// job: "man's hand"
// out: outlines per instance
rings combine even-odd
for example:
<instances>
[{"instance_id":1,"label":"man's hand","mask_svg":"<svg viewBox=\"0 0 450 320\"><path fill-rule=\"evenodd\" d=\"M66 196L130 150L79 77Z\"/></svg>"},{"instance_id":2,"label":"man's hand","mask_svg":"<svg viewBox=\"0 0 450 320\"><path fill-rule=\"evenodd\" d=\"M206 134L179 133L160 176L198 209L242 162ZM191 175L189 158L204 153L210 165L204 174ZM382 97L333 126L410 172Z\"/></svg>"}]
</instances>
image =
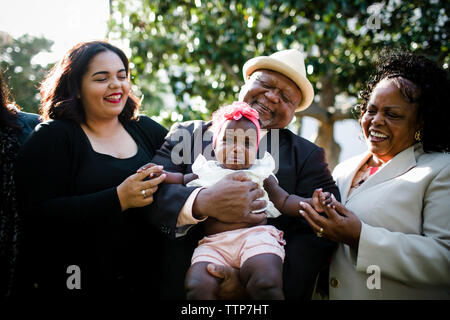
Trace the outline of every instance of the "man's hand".
<instances>
[{"instance_id":1,"label":"man's hand","mask_svg":"<svg viewBox=\"0 0 450 320\"><path fill-rule=\"evenodd\" d=\"M219 299L224 300L247 299L249 298L247 293L245 289L242 285L239 278L239 270L231 267L213 264L212 263L207 265L207 271L213 276L222 280L220 284L218 295Z\"/></svg>"},{"instance_id":2,"label":"man's hand","mask_svg":"<svg viewBox=\"0 0 450 320\"><path fill-rule=\"evenodd\" d=\"M242 172L236 172L227 176L212 186L201 190L197 196L193 206L193 214L195 218L200 219L206 216L212 217L222 222L229 223L240 223L259 224L267 217L262 213L252 213L252 211L264 208L267 202L263 200L256 200L264 195L263 190L257 184L253 182Z\"/></svg>"}]
</instances>

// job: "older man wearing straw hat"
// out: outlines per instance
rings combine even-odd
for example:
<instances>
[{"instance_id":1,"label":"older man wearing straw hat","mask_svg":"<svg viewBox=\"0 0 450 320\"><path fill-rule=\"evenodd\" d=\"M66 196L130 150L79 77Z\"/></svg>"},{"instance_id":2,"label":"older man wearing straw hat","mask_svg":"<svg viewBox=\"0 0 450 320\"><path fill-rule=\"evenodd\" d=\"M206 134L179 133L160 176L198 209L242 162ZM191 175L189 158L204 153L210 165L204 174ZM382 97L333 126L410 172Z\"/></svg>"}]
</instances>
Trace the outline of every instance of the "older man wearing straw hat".
<instances>
[{"instance_id":1,"label":"older man wearing straw hat","mask_svg":"<svg viewBox=\"0 0 450 320\"><path fill-rule=\"evenodd\" d=\"M293 119L296 111L305 110L311 103L314 96L313 88L306 76L303 54L296 50L283 50L268 56L255 57L244 64L243 69L245 83L240 92L239 98L247 103L259 113L262 128L267 131L260 144L262 155L266 150L279 160L278 170L276 175L282 188L291 194L296 194L305 198L311 198L315 189L320 188L324 191L333 193L340 200L339 192L328 169L323 149L300 137L285 128ZM166 242L162 264L161 297L169 299L184 299L185 295L183 284L185 274L190 264L190 258L197 242L203 235L200 222L210 217L226 223L246 223L250 225L261 223L265 216L251 212L265 207L265 201L257 200L263 192L242 173L235 173L225 178L214 186L203 189L170 184L161 185L155 197L155 209L149 220L170 238ZM269 223L284 231L286 242L286 255L283 272L283 287L286 299L306 299L310 298L318 272L325 267L335 245L317 236L303 219L281 216L275 219L269 219ZM153 161L164 166L164 170L191 174L191 163L175 164L172 160L172 152L182 144L186 153L186 145L190 152L190 159L195 159L200 152L211 159L210 149L211 139L206 139L211 122L191 121L173 125L165 142ZM239 287L235 271L221 266L211 265L207 268L213 276L223 278L220 296L226 298L236 298Z\"/></svg>"}]
</instances>

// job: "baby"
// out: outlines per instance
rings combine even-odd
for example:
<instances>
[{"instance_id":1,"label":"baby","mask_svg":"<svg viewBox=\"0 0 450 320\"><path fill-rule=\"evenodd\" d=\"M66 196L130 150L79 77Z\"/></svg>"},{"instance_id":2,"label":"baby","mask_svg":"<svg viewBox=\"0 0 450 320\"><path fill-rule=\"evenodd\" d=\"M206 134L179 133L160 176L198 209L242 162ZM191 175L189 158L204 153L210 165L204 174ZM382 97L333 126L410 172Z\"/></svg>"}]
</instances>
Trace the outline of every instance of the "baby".
<instances>
[{"instance_id":1,"label":"baby","mask_svg":"<svg viewBox=\"0 0 450 320\"><path fill-rule=\"evenodd\" d=\"M199 243L193 254L190 268L187 273L185 281L188 299L217 299L220 280L209 274L206 268L209 263L229 266L239 269L240 279L251 299L284 299L282 287L282 268L285 255L283 232L270 225L264 224L253 226L238 224L223 223L210 217L203 222L206 235ZM312 202L296 195L290 195L278 185L278 181L274 174L275 161L267 151L262 159L256 159L261 132L258 113L244 102L235 102L229 106L222 107L213 114L213 149L217 160L208 160L202 155L198 156L192 166L193 174L186 175L164 172L167 174L166 183L180 183L190 186L208 187L213 185L226 176L241 169L250 179L264 189L265 193L263 199L267 201L267 207L260 211L268 217L275 218L283 214L300 218L300 201ZM330 193L325 193L328 202Z\"/></svg>"}]
</instances>

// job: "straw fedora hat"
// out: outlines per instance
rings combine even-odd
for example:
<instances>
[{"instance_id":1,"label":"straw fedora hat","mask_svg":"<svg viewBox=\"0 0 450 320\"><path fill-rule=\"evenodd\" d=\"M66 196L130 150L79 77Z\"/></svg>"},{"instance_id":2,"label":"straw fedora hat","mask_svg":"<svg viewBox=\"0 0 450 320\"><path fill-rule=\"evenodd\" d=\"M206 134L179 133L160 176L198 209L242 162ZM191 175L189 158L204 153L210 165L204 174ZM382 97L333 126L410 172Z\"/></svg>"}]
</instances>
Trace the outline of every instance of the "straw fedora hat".
<instances>
[{"instance_id":1,"label":"straw fedora hat","mask_svg":"<svg viewBox=\"0 0 450 320\"><path fill-rule=\"evenodd\" d=\"M314 91L312 86L306 76L304 57L300 51L293 49L279 51L269 56L261 56L250 59L243 65L243 74L245 82L247 82L253 72L260 69L269 69L280 73L286 76L296 83L302 93L302 99L299 105L296 109L296 111L302 111L309 107L313 100L314 96Z\"/></svg>"}]
</instances>

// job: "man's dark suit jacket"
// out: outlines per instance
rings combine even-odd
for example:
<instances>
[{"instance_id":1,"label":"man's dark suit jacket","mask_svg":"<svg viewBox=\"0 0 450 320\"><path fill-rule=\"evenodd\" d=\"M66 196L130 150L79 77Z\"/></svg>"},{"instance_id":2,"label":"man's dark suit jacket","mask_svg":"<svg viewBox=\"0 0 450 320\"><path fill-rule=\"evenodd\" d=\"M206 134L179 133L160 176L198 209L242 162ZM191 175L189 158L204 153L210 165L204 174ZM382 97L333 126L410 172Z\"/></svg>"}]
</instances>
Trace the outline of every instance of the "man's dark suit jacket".
<instances>
[{"instance_id":1,"label":"man's dark suit jacket","mask_svg":"<svg viewBox=\"0 0 450 320\"><path fill-rule=\"evenodd\" d=\"M340 201L340 196L326 163L324 150L312 143L286 129L281 129L276 132L271 129L261 141L259 154L264 155L265 147L279 162L279 168L276 174L280 186L290 194L295 194L309 199L317 187L332 193ZM164 245L163 271L161 295L165 299L185 299L184 278L190 263L190 259L199 239L204 236L201 224L192 227L185 236L176 237L177 230L176 225L178 215L188 197L195 188L178 185L161 184L155 198L155 210L150 218L168 238ZM287 243L285 247L286 253L283 274L285 295L287 299L309 299L311 295L318 272L327 265L335 244L323 238L318 238L307 223L301 216L297 217L280 216L274 219L268 219L268 223L273 225L283 231ZM210 122L195 121L174 124L163 145L151 161L163 165L165 170L173 172L192 173L191 165L201 151L207 159L211 159L211 141ZM175 156L187 156L189 163L175 164L170 157L173 149ZM273 147L278 133L279 148ZM190 152L190 155L184 154L181 148ZM214 210L213 203L210 210Z\"/></svg>"}]
</instances>

